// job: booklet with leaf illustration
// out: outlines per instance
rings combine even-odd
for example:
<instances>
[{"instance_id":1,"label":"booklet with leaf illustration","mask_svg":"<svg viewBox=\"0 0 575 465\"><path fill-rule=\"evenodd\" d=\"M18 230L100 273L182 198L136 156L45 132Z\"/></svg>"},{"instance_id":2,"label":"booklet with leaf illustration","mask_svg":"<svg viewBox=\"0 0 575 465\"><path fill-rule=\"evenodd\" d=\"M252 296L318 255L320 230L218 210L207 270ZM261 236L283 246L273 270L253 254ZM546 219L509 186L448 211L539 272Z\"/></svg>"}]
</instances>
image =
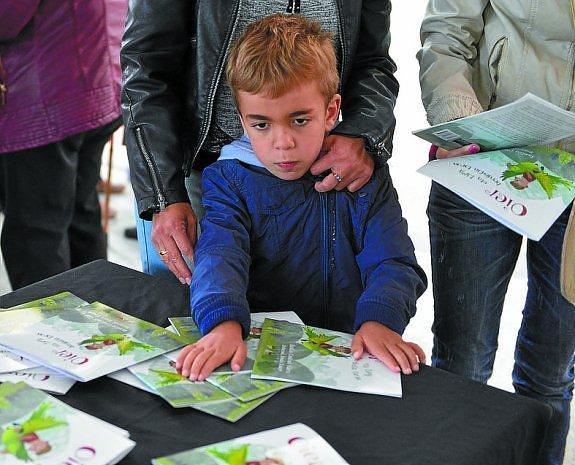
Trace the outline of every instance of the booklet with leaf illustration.
<instances>
[{"instance_id":1,"label":"booklet with leaf illustration","mask_svg":"<svg viewBox=\"0 0 575 465\"><path fill-rule=\"evenodd\" d=\"M289 321L295 323L304 324L295 312L287 311L285 312L260 312L251 314L251 327L249 336L246 340L247 348L247 356L246 361L242 368L239 372L234 372L228 363L216 369L214 373L225 374L233 374L250 373L252 369L260 338L262 325L266 318ZM201 334L192 317L172 317L167 318L178 334L197 340L201 339Z\"/></svg>"},{"instance_id":2,"label":"booklet with leaf illustration","mask_svg":"<svg viewBox=\"0 0 575 465\"><path fill-rule=\"evenodd\" d=\"M322 437L306 425L298 423L202 447L165 457L153 459L152 465L349 465Z\"/></svg>"},{"instance_id":3,"label":"booklet with leaf illustration","mask_svg":"<svg viewBox=\"0 0 575 465\"><path fill-rule=\"evenodd\" d=\"M136 365L130 366L128 370L172 406L177 408L190 407L226 420L231 422L235 422L263 403L269 396L259 398L249 402L242 402L226 392L207 382L193 382L176 371L174 361L164 355Z\"/></svg>"},{"instance_id":4,"label":"booklet with leaf illustration","mask_svg":"<svg viewBox=\"0 0 575 465\"><path fill-rule=\"evenodd\" d=\"M452 191L510 229L533 240L539 240L575 197L575 155L556 148L544 147L562 139L575 137L575 115L531 94L512 103L495 109L414 132L418 136L438 146L450 150L476 142L482 150L477 154L431 161L417 170Z\"/></svg>"},{"instance_id":5,"label":"booklet with leaf illustration","mask_svg":"<svg viewBox=\"0 0 575 465\"><path fill-rule=\"evenodd\" d=\"M262 334L252 374L253 378L293 382L346 391L402 397L401 374L393 372L377 359L367 355L356 361L351 353L351 343L353 336L349 334L281 321L266 319L263 326Z\"/></svg>"},{"instance_id":6,"label":"booklet with leaf illustration","mask_svg":"<svg viewBox=\"0 0 575 465\"><path fill-rule=\"evenodd\" d=\"M75 409L39 390L33 389L26 384L5 382L0 387L0 463L10 465L30 463L46 465L60 465L66 463L89 463L93 465L102 465L115 464L128 454L135 444L127 436L127 432Z\"/></svg>"},{"instance_id":7,"label":"booklet with leaf illustration","mask_svg":"<svg viewBox=\"0 0 575 465\"><path fill-rule=\"evenodd\" d=\"M29 302L0 311L0 334L7 334L21 330L27 326L55 315L59 312L70 310L82 305L86 305L88 303L67 291L62 293ZM0 347L0 373L7 373L19 370L28 369L38 366L38 363L31 362L23 357L14 354L7 350Z\"/></svg>"},{"instance_id":8,"label":"booklet with leaf illustration","mask_svg":"<svg viewBox=\"0 0 575 465\"><path fill-rule=\"evenodd\" d=\"M156 325L126 314L103 304L97 302L63 312L28 326L17 332L6 334L0 334L0 344L17 354L80 381L87 381L158 356L176 349L186 344L187 340ZM27 310L23 309L14 312Z\"/></svg>"}]
</instances>

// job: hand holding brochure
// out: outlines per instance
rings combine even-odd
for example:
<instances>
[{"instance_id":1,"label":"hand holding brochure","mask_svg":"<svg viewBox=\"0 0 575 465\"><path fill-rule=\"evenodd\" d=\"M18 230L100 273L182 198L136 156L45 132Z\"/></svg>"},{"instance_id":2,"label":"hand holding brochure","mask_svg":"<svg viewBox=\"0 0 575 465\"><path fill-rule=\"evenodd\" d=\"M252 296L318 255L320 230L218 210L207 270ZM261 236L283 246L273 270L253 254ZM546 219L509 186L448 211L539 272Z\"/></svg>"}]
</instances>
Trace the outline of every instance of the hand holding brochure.
<instances>
[{"instance_id":1,"label":"hand holding brochure","mask_svg":"<svg viewBox=\"0 0 575 465\"><path fill-rule=\"evenodd\" d=\"M244 465L248 464L283 465L349 465L325 440L306 425L299 423L292 425L286 426L195 449L166 457L158 458L152 461L153 465Z\"/></svg>"},{"instance_id":2,"label":"hand holding brochure","mask_svg":"<svg viewBox=\"0 0 575 465\"><path fill-rule=\"evenodd\" d=\"M7 382L0 385L0 463L10 465L33 463L47 465L60 465L64 463L83 463L88 461L92 465L108 465L118 463L136 444L128 438L126 432L116 427L70 407L64 403L38 390L32 388L23 383L14 384Z\"/></svg>"},{"instance_id":3,"label":"hand holding brochure","mask_svg":"<svg viewBox=\"0 0 575 465\"><path fill-rule=\"evenodd\" d=\"M262 334L252 374L252 378L287 381L359 393L365 393L402 397L401 378L399 373L394 373L378 360L367 355L356 361L351 354L351 343L353 335L281 321L265 319Z\"/></svg>"},{"instance_id":4,"label":"hand holding brochure","mask_svg":"<svg viewBox=\"0 0 575 465\"><path fill-rule=\"evenodd\" d=\"M414 132L418 136L442 148L452 149L473 143L479 144L483 150L478 154L431 161L417 170L457 194L493 218L516 232L536 241L540 239L575 197L575 156L560 149L538 146L533 144L550 144L564 138L575 136L575 115L528 93L516 102L482 113Z\"/></svg>"}]
</instances>

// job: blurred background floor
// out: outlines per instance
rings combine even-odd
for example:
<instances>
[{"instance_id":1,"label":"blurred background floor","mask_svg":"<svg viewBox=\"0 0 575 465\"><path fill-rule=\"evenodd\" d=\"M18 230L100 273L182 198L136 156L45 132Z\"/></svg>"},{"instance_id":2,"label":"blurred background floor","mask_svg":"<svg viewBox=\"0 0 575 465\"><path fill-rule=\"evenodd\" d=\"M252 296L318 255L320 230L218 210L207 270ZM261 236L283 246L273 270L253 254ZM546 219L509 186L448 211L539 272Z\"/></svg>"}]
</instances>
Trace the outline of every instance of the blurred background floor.
<instances>
[{"instance_id":1,"label":"blurred background floor","mask_svg":"<svg viewBox=\"0 0 575 465\"><path fill-rule=\"evenodd\" d=\"M426 0L414 0L410 2L394 2L392 16L392 41L391 54L399 67L396 76L400 83L401 89L396 108L397 127L395 132L393 156L390 165L393 179L398 192L404 215L408 222L410 235L415 245L418 259L430 279L431 275L428 227L425 212L430 182L414 171L427 161L428 145L411 135L411 131L428 126L420 99L418 79L418 65L415 55L419 47L419 26L425 10ZM134 226L134 201L128 178L129 171L120 131L115 134L113 166L113 183L127 183L124 193L112 196L111 207L116 210L118 216L109 223L108 260L134 269L141 270L137 241L123 237L125 228ZM526 293L526 273L525 252L523 251L510 284L502 316L498 350L493 375L489 384L512 392L511 377L514 347ZM432 343L431 326L433 318L433 301L430 288L418 302L418 312L408 327L405 337L420 344L430 359ZM575 465L575 413L572 413L571 429L564 465ZM0 296L10 290L4 267L0 255ZM107 149L103 156L102 176L107 174Z\"/></svg>"}]
</instances>

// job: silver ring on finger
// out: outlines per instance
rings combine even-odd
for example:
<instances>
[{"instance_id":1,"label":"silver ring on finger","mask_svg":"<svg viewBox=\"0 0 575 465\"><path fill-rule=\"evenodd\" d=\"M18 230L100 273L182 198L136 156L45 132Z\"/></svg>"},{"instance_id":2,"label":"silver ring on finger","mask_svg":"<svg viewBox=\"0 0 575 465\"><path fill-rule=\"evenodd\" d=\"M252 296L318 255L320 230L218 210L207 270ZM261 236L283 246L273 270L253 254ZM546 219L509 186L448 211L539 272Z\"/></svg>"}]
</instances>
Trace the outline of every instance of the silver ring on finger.
<instances>
[{"instance_id":1,"label":"silver ring on finger","mask_svg":"<svg viewBox=\"0 0 575 465\"><path fill-rule=\"evenodd\" d=\"M168 253L167 250L161 250L158 252L160 256L163 256L167 254Z\"/></svg>"},{"instance_id":2,"label":"silver ring on finger","mask_svg":"<svg viewBox=\"0 0 575 465\"><path fill-rule=\"evenodd\" d=\"M342 182L343 178L343 176L339 175L339 174L332 170L332 174L338 183Z\"/></svg>"}]
</instances>

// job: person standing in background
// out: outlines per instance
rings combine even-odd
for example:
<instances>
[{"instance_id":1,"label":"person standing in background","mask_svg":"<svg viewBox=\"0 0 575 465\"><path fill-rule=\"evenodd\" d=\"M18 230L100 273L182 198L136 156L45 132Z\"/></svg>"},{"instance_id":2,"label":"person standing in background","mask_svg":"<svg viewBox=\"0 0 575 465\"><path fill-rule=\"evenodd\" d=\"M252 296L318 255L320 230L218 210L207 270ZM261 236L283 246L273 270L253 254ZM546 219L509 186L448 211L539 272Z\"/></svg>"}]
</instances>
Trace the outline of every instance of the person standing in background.
<instances>
[{"instance_id":1,"label":"person standing in background","mask_svg":"<svg viewBox=\"0 0 575 465\"><path fill-rule=\"evenodd\" d=\"M574 79L575 44L575 3L571 0L542 1L514 0L430 0L421 29L422 48L419 53L422 96L429 122L433 125L467 116L507 104L530 92L572 112L575 99ZM433 292L435 304L433 365L486 383L492 372L496 352L500 320L505 294L521 248L522 237L499 223L439 184L433 183L428 208L431 243ZM575 266L561 262L570 209L566 209L540 241L527 242L528 292L516 345L513 384L517 393L543 401L554 409L540 459L542 465L562 465L570 418L570 407L573 391L575 354L575 307L560 294L560 266ZM476 143L453 151L436 150L437 158L460 156L477 152L480 148ZM558 142L557 147L575 153L575 138Z\"/></svg>"},{"instance_id":2,"label":"person standing in background","mask_svg":"<svg viewBox=\"0 0 575 465\"><path fill-rule=\"evenodd\" d=\"M106 240L101 224L101 214L96 190L103 148L109 137L120 126L120 78L119 51L128 0L3 0L0 4L0 160L2 177L0 187L5 218L1 236L1 246L11 286L16 289L93 260L106 257Z\"/></svg>"}]
</instances>

